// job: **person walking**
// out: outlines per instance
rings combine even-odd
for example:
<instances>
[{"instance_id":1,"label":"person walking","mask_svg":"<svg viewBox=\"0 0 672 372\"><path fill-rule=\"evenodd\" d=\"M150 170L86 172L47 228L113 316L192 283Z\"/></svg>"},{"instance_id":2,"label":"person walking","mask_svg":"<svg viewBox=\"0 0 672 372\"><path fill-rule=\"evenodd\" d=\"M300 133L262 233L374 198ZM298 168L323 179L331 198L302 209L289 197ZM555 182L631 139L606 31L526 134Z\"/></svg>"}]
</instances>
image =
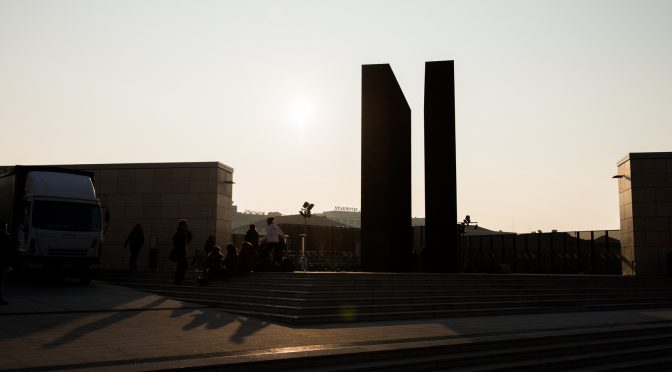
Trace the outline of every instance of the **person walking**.
<instances>
[{"instance_id":1,"label":"person walking","mask_svg":"<svg viewBox=\"0 0 672 372\"><path fill-rule=\"evenodd\" d=\"M125 249L130 246L130 250L129 269L133 271L137 270L137 261L140 250L144 244L144 235L141 224L136 224L135 226L129 234L124 244Z\"/></svg>"},{"instance_id":2,"label":"person walking","mask_svg":"<svg viewBox=\"0 0 672 372\"><path fill-rule=\"evenodd\" d=\"M176 231L173 236L173 250L171 253L171 258L176 264L176 269L174 277L174 284L179 285L184 281L188 263L186 255L187 245L192 241L192 235L189 229L187 220L181 218L178 222Z\"/></svg>"}]
</instances>

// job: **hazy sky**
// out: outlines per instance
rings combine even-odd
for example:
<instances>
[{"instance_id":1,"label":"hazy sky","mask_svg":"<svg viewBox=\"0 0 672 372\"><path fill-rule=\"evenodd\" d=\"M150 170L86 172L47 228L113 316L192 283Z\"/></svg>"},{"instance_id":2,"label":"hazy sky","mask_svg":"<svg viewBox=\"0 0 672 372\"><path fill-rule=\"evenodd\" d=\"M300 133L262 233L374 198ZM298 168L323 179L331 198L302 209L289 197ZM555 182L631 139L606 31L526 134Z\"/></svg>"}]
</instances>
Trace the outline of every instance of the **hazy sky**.
<instances>
[{"instance_id":1,"label":"hazy sky","mask_svg":"<svg viewBox=\"0 0 672 372\"><path fill-rule=\"evenodd\" d=\"M524 1L248 1L0 0L0 164L61 164L219 161L234 168L233 200L240 210L298 212L305 199L316 204L315 211L360 206L361 64L390 63L412 109L413 183L413 217L424 217L423 126L424 61L455 60L456 90L458 209L460 218L467 214L485 227L510 231L598 229L619 229L616 163L630 152L672 151L672 1L550 1L536 0Z\"/></svg>"}]
</instances>

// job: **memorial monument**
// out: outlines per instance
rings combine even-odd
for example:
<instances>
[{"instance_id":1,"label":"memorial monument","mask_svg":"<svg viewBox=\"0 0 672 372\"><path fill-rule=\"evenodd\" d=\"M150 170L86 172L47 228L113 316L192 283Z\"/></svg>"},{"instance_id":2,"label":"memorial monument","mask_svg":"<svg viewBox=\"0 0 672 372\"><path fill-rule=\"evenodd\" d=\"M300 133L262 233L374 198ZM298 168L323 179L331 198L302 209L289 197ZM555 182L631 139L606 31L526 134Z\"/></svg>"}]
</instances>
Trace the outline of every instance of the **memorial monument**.
<instances>
[{"instance_id":1,"label":"memorial monument","mask_svg":"<svg viewBox=\"0 0 672 372\"><path fill-rule=\"evenodd\" d=\"M412 241L411 218L411 110L389 64L362 65L362 88L361 217L362 270L378 272L398 272L410 270Z\"/></svg>"},{"instance_id":2,"label":"memorial monument","mask_svg":"<svg viewBox=\"0 0 672 372\"><path fill-rule=\"evenodd\" d=\"M436 62L426 62L425 69L424 130L425 198L425 245L422 257L422 266L424 271L439 272L461 272L459 258L457 222L456 170L455 110L454 61L438 61Z\"/></svg>"},{"instance_id":3,"label":"memorial monument","mask_svg":"<svg viewBox=\"0 0 672 372\"><path fill-rule=\"evenodd\" d=\"M391 272L410 271L413 267L411 217L411 110L389 64L362 65L362 158L361 221L362 271ZM456 272L460 270L458 245L456 187L454 61L426 62L425 89L425 175L426 242L422 255L423 270L435 272Z\"/></svg>"}]
</instances>

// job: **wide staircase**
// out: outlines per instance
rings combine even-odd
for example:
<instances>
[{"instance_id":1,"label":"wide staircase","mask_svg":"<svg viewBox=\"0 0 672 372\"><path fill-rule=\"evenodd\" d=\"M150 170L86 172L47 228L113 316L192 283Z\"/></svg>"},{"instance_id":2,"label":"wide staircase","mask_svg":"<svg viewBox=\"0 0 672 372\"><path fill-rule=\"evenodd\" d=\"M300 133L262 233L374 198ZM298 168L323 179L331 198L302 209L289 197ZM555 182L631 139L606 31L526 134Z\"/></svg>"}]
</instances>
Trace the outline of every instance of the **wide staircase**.
<instances>
[{"instance_id":1,"label":"wide staircase","mask_svg":"<svg viewBox=\"0 0 672 372\"><path fill-rule=\"evenodd\" d=\"M439 318L463 316L478 316L548 312L566 312L600 310L636 309L672 307L672 279L663 277L638 277L571 275L458 274L388 273L280 273L260 272L237 276L225 281L212 281L206 286L198 286L195 280L188 280L180 286L172 285L172 272L119 272L103 272L97 279L174 299L208 305L229 312L281 322L297 324ZM189 278L195 278L196 273L191 273Z\"/></svg>"},{"instance_id":2,"label":"wide staircase","mask_svg":"<svg viewBox=\"0 0 672 372\"><path fill-rule=\"evenodd\" d=\"M179 286L172 285L172 273L142 272L106 272L99 279L180 300L204 304L229 312L309 327L317 323L435 318L466 316L635 309L672 308L672 282L669 278L601 276L438 274L317 273L254 273L234 277L227 281L214 281L202 288L192 279ZM496 331L416 338L410 337L349 343L303 346L289 350L273 349L211 358L194 366L162 364L154 369L168 370L287 371L449 371L672 371L672 323L668 317L653 317L645 321L623 321L587 327L570 323L537 329L529 327L515 327L516 331Z\"/></svg>"}]
</instances>

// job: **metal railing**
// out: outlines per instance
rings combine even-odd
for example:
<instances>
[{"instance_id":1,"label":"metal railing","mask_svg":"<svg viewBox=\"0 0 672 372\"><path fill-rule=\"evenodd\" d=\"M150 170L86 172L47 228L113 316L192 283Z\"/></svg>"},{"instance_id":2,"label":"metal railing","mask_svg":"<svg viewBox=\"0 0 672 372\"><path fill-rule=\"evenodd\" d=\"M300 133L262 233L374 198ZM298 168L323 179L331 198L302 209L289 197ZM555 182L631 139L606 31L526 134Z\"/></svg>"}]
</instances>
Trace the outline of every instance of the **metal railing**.
<instances>
[{"instance_id":1,"label":"metal railing","mask_svg":"<svg viewBox=\"0 0 672 372\"><path fill-rule=\"evenodd\" d=\"M596 230L592 231L558 232L519 234L467 235L458 238L462 272L495 272L618 275L622 273L621 265L625 264L621 255L620 230ZM308 271L361 271L361 239L360 229L356 228L333 226L319 226L281 225L282 230L289 236L287 243L287 257L291 259L298 271L300 264L300 243L299 234L307 233L305 252L308 262ZM413 228L414 244L413 251L420 257L424 244L424 226ZM233 242L239 247L245 238L241 235L234 235Z\"/></svg>"},{"instance_id":2,"label":"metal railing","mask_svg":"<svg viewBox=\"0 0 672 372\"><path fill-rule=\"evenodd\" d=\"M360 229L356 228L336 226L325 226L279 225L284 233L288 236L286 256L294 262L294 267L299 271L301 254L299 234L307 233L305 251L309 271L361 271L360 246ZM244 235L233 235L233 242L237 247L241 246L244 240Z\"/></svg>"},{"instance_id":3,"label":"metal railing","mask_svg":"<svg viewBox=\"0 0 672 372\"><path fill-rule=\"evenodd\" d=\"M622 262L620 238L620 230L601 230L595 231L561 232L518 234L508 234L464 236L460 239L460 252L464 272L499 272L532 273L587 274L620 275Z\"/></svg>"}]
</instances>

